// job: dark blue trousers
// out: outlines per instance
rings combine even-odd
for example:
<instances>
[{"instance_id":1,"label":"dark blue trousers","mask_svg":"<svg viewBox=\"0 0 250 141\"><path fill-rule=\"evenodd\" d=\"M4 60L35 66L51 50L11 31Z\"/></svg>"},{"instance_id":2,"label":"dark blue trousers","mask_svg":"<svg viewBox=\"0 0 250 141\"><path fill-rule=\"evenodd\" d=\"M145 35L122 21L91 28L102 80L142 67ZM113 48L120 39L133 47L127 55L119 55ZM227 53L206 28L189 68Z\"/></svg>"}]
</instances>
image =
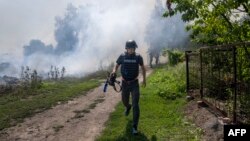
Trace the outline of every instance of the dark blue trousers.
<instances>
[{"instance_id":1,"label":"dark blue trousers","mask_svg":"<svg viewBox=\"0 0 250 141\"><path fill-rule=\"evenodd\" d=\"M138 80L133 81L131 82L127 82L123 80L122 83L122 101L124 105L124 106L128 108L130 106L129 102L130 96L131 93L132 99L133 116L133 127L136 127L137 128L139 121L140 112L139 105L139 96L140 98L139 84Z\"/></svg>"}]
</instances>

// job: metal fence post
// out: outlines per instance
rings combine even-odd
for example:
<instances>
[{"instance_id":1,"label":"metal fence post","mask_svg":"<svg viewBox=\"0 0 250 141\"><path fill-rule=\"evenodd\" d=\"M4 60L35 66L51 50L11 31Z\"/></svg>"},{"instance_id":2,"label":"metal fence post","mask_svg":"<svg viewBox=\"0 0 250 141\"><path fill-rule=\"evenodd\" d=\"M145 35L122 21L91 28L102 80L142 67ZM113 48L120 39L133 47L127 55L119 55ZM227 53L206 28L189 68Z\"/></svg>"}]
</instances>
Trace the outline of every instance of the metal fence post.
<instances>
[{"instance_id":1,"label":"metal fence post","mask_svg":"<svg viewBox=\"0 0 250 141\"><path fill-rule=\"evenodd\" d=\"M234 90L234 98L233 113L233 123L236 123L236 112L237 98L237 66L236 61L237 63L236 58L236 53L237 55L236 51L236 47L235 46L231 47L233 48L233 71L234 75L233 73L234 80L233 84Z\"/></svg>"},{"instance_id":2,"label":"metal fence post","mask_svg":"<svg viewBox=\"0 0 250 141\"><path fill-rule=\"evenodd\" d=\"M188 94L189 90L189 60L188 53L191 51L185 51L186 65L186 91Z\"/></svg>"},{"instance_id":3,"label":"metal fence post","mask_svg":"<svg viewBox=\"0 0 250 141\"><path fill-rule=\"evenodd\" d=\"M203 80L202 75L203 77L202 63L203 59L202 61L202 51L200 48L200 95L202 100L203 96Z\"/></svg>"}]
</instances>

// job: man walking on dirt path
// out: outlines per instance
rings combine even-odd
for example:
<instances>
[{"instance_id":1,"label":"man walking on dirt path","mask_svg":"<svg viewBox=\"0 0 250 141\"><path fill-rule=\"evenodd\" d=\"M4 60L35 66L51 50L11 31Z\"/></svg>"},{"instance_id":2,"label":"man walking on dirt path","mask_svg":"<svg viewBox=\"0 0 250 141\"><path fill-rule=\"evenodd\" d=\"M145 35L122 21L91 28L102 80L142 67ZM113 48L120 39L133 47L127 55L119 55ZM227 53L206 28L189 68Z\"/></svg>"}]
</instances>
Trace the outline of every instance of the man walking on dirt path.
<instances>
[{"instance_id":1,"label":"man walking on dirt path","mask_svg":"<svg viewBox=\"0 0 250 141\"><path fill-rule=\"evenodd\" d=\"M140 113L139 104L139 99L140 95L138 78L139 72L139 66L141 66L143 77L142 86L146 87L146 71L143 60L142 56L134 52L137 47L137 43L133 40L128 40L125 46L126 52L120 55L116 62L117 63L113 70L112 74L116 73L120 65L121 65L122 85L122 101L124 105L126 108L125 112L125 116L128 116L131 108L132 107L133 107L133 121L132 134L136 135L138 133L137 129L139 120ZM132 106L129 102L130 97L130 93L132 96Z\"/></svg>"}]
</instances>

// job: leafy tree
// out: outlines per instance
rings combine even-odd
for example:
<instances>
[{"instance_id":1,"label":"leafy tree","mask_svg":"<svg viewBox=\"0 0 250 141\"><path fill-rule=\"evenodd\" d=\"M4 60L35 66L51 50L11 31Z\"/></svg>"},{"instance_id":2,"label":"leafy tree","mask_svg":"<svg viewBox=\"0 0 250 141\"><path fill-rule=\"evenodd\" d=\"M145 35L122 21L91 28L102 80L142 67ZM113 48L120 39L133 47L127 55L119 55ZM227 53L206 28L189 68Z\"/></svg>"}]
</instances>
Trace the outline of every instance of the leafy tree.
<instances>
[{"instance_id":1,"label":"leafy tree","mask_svg":"<svg viewBox=\"0 0 250 141\"><path fill-rule=\"evenodd\" d=\"M250 39L250 2L247 0L167 0L167 3L169 10L164 13L164 17L172 16L178 13L182 13L182 18L184 21L189 23L186 30L191 30L192 32L191 36L194 41L200 43L208 45L225 44L225 43L249 41ZM171 4L175 6L172 8Z\"/></svg>"},{"instance_id":2,"label":"leafy tree","mask_svg":"<svg viewBox=\"0 0 250 141\"><path fill-rule=\"evenodd\" d=\"M167 0L168 10L164 14L165 17L170 17L176 14L181 13L184 21L188 23L186 29L191 31L191 36L192 40L198 43L205 45L211 45L226 44L238 42L245 42L250 41L250 0ZM237 85L239 85L240 92L241 94L239 110L240 111L245 113L246 117L249 117L249 91L246 90L249 88L250 75L249 73L250 67L249 63L250 57L250 49L245 46L247 45L242 45L243 48L237 48ZM225 60L217 61L222 59L222 56L216 56L215 58L215 53L212 53L214 59L212 63L213 63L214 68L219 68L225 63L223 69L224 73L228 72L227 71L227 67L233 61L226 62ZM212 81L216 83L216 81L222 81L216 78ZM220 86L222 91L226 87ZM211 90L213 91L217 94L216 90Z\"/></svg>"}]
</instances>

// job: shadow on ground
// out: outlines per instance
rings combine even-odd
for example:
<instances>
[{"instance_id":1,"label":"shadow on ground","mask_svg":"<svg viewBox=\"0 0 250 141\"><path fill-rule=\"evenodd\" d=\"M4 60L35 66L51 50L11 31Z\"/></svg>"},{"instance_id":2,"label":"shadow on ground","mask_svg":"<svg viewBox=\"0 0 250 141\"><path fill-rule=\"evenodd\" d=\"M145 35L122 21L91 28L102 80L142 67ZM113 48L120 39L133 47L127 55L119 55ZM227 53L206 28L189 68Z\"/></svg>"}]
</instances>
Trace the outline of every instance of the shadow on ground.
<instances>
[{"instance_id":1,"label":"shadow on ground","mask_svg":"<svg viewBox=\"0 0 250 141\"><path fill-rule=\"evenodd\" d=\"M125 133L122 135L116 138L115 141L157 141L157 137L154 135L149 139L147 138L145 134L139 131L138 135L132 135L132 122L130 119L127 124Z\"/></svg>"}]
</instances>

